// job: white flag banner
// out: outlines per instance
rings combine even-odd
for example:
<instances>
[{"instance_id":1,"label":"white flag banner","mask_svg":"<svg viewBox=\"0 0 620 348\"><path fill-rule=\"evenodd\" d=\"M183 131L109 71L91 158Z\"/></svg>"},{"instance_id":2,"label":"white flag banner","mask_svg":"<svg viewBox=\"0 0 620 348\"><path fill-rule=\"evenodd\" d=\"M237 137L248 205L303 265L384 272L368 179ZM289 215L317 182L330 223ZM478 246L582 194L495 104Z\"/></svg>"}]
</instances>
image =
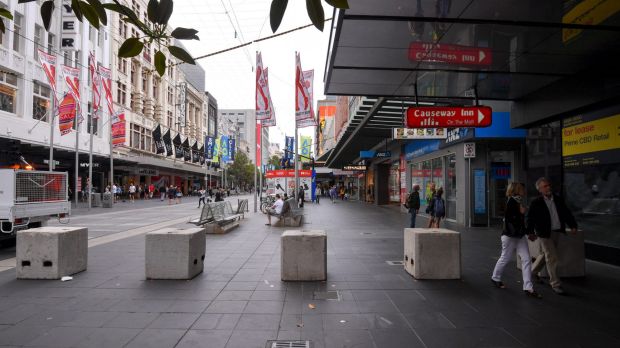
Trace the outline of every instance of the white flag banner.
<instances>
[{"instance_id":1,"label":"white flag banner","mask_svg":"<svg viewBox=\"0 0 620 348\"><path fill-rule=\"evenodd\" d=\"M310 113L311 117L298 121L297 122L297 128L302 128L312 126L317 126L316 116L314 111L313 102L313 84L314 70L310 70L306 71L303 71L304 83L305 88L310 101Z\"/></svg>"},{"instance_id":2,"label":"white flag banner","mask_svg":"<svg viewBox=\"0 0 620 348\"><path fill-rule=\"evenodd\" d=\"M263 127L271 127L276 126L276 120L275 111L270 94L268 76L268 68L264 68L264 73L266 84L266 91L268 98L268 108L270 116L270 118L261 121Z\"/></svg>"},{"instance_id":3,"label":"white flag banner","mask_svg":"<svg viewBox=\"0 0 620 348\"><path fill-rule=\"evenodd\" d=\"M299 53L296 53L295 83L295 111L296 121L298 121L312 117L311 112L311 101L305 83L304 75L301 66Z\"/></svg>"},{"instance_id":4,"label":"white flag banner","mask_svg":"<svg viewBox=\"0 0 620 348\"><path fill-rule=\"evenodd\" d=\"M256 89L255 96L256 100L255 113L257 120L265 120L270 118L269 101L270 97L269 95L267 82L265 74L265 69L263 68L262 57L261 53L257 51L256 56Z\"/></svg>"}]
</instances>

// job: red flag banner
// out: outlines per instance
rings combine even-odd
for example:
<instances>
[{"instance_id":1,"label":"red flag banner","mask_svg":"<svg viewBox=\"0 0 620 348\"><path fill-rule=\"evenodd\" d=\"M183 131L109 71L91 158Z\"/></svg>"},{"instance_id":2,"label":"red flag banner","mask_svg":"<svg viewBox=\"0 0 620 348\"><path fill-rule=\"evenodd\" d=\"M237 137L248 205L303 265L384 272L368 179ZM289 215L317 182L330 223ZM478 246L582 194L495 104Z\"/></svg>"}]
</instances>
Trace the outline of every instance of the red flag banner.
<instances>
[{"instance_id":1,"label":"red flag banner","mask_svg":"<svg viewBox=\"0 0 620 348\"><path fill-rule=\"evenodd\" d=\"M101 79L101 83L103 87L104 92L108 107L108 110L111 117L115 114L114 111L114 106L112 94L112 90L111 77L112 77L111 70L100 66L98 68Z\"/></svg>"},{"instance_id":2,"label":"red flag banner","mask_svg":"<svg viewBox=\"0 0 620 348\"><path fill-rule=\"evenodd\" d=\"M89 70L91 78L92 84L92 91L93 97L92 106L93 110L92 111L92 115L93 119L99 118L99 112L101 100L99 83L100 85L100 77L96 69L94 52L91 51L89 54Z\"/></svg>"},{"instance_id":3,"label":"red flag banner","mask_svg":"<svg viewBox=\"0 0 620 348\"><path fill-rule=\"evenodd\" d=\"M262 132L261 127L261 123L257 121L256 128L256 166L261 167L261 157L262 152L261 147L261 136Z\"/></svg>"},{"instance_id":4,"label":"red flag banner","mask_svg":"<svg viewBox=\"0 0 620 348\"><path fill-rule=\"evenodd\" d=\"M79 75L80 69L66 66L62 64L62 70L64 78L66 83L69 88L69 92L73 94L77 104L81 103L80 102L79 79Z\"/></svg>"},{"instance_id":5,"label":"red flag banner","mask_svg":"<svg viewBox=\"0 0 620 348\"><path fill-rule=\"evenodd\" d=\"M256 52L256 90L255 94L256 102L256 119L261 120L270 119L269 101L270 97L268 93L268 87L265 72L263 68L262 60L262 56L260 52Z\"/></svg>"},{"instance_id":6,"label":"red flag banner","mask_svg":"<svg viewBox=\"0 0 620 348\"><path fill-rule=\"evenodd\" d=\"M273 106L272 100L270 96L268 77L268 68L264 68L264 72L266 83L266 87L268 98L268 109L270 113L270 118L268 119L262 120L261 123L262 127L269 127L276 126L275 110Z\"/></svg>"},{"instance_id":7,"label":"red flag banner","mask_svg":"<svg viewBox=\"0 0 620 348\"><path fill-rule=\"evenodd\" d=\"M48 81L54 94L54 97L57 101L56 96L57 91L56 84L56 65L57 57L46 53L40 49L38 49L38 53L40 62L43 70L48 79Z\"/></svg>"},{"instance_id":8,"label":"red flag banner","mask_svg":"<svg viewBox=\"0 0 620 348\"><path fill-rule=\"evenodd\" d=\"M297 121L297 128L302 128L312 126L317 126L316 115L313 106L313 84L314 70L309 70L307 71L303 71L304 85L306 89L306 93L310 101L310 117L299 121Z\"/></svg>"},{"instance_id":9,"label":"red flag banner","mask_svg":"<svg viewBox=\"0 0 620 348\"><path fill-rule=\"evenodd\" d=\"M124 146L126 137L126 126L125 117L124 113L119 113L121 114L115 115L112 119L112 143L113 147Z\"/></svg>"},{"instance_id":10,"label":"red flag banner","mask_svg":"<svg viewBox=\"0 0 620 348\"><path fill-rule=\"evenodd\" d=\"M66 93L58 108L59 112L59 127L61 135L64 135L70 133L73 127L75 117L76 109L76 105L74 97L71 93Z\"/></svg>"},{"instance_id":11,"label":"red flag banner","mask_svg":"<svg viewBox=\"0 0 620 348\"><path fill-rule=\"evenodd\" d=\"M304 79L304 75L301 66L299 53L296 53L295 81L295 111L296 121L298 121L312 117L311 116L311 103L305 84Z\"/></svg>"}]
</instances>

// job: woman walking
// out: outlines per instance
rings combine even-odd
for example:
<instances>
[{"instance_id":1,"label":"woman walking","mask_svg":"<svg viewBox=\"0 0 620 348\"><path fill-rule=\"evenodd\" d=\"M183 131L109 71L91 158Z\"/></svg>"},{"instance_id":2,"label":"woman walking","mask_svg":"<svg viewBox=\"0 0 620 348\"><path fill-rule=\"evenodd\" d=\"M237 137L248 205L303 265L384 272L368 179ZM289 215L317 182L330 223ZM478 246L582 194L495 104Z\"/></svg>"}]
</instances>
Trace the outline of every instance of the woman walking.
<instances>
[{"instance_id":1,"label":"woman walking","mask_svg":"<svg viewBox=\"0 0 620 348\"><path fill-rule=\"evenodd\" d=\"M431 214L433 223L431 227L440 228L440 222L445 216L445 202L442 197L443 193L443 188L439 188L436 192L432 202L433 209Z\"/></svg>"},{"instance_id":2,"label":"woman walking","mask_svg":"<svg viewBox=\"0 0 620 348\"><path fill-rule=\"evenodd\" d=\"M506 194L507 198L507 202L504 221L504 226L501 237L501 243L502 247L501 254L494 268L491 280L495 287L503 289L505 286L501 279L505 266L511 261L515 248L521 259L522 266L523 290L527 296L535 298L542 298L533 288L531 269L531 259L527 241L525 237L526 232L524 218L526 209L522 200L525 194L524 184L512 182L509 186ZM536 238L532 235L527 238Z\"/></svg>"}]
</instances>

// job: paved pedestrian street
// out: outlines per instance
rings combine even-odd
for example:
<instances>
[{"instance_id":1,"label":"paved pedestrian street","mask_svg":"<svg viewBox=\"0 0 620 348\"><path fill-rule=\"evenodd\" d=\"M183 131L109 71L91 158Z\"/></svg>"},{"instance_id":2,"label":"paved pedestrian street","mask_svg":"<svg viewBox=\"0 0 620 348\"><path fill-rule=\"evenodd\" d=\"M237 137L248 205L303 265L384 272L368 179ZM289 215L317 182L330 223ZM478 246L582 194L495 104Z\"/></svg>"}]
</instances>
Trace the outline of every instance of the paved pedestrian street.
<instances>
[{"instance_id":1,"label":"paved pedestrian street","mask_svg":"<svg viewBox=\"0 0 620 348\"><path fill-rule=\"evenodd\" d=\"M67 225L89 227L88 269L66 282L58 280L17 280L10 262L14 256L14 247L5 247L0 252L4 270L0 272L0 346L31 347L265 347L270 340L309 340L313 347L439 347L620 347L620 273L616 267L590 261L586 263L587 276L582 279L565 279L566 296L555 295L548 285L535 284L543 299L524 297L517 268L507 269L504 281L508 289L496 289L489 276L501 250L498 229L476 228L462 231L462 280L416 280L405 272L402 265L391 265L387 261L403 261L403 230L410 218L395 206L377 206L351 201L339 201L333 205L326 199L319 205L308 203L304 206L305 222L303 229L326 230L328 238L328 280L324 282L281 282L280 277L280 236L287 228L269 227L263 214L248 213L238 228L224 235L207 235L204 273L189 281L145 280L145 232L164 227L194 227L185 222L198 214L197 199L190 198L172 207L158 200L116 204L113 209L77 209ZM426 218L418 218L418 224L426 224Z\"/></svg>"}]
</instances>

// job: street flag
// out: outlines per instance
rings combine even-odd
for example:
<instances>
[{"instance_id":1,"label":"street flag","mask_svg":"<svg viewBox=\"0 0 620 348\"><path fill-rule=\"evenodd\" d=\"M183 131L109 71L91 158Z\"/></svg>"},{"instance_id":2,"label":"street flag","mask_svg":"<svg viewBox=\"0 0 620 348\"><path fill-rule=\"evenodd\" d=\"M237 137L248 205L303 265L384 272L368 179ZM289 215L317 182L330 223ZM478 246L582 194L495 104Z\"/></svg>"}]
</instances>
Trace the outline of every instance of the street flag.
<instances>
[{"instance_id":1,"label":"street flag","mask_svg":"<svg viewBox=\"0 0 620 348\"><path fill-rule=\"evenodd\" d=\"M255 111L256 119L259 120L270 119L269 104L269 98L267 87L267 82L266 80L262 62L262 56L260 52L256 52L256 89L255 94L256 104Z\"/></svg>"},{"instance_id":2,"label":"street flag","mask_svg":"<svg viewBox=\"0 0 620 348\"><path fill-rule=\"evenodd\" d=\"M182 146L183 150L183 154L184 160L185 161L191 162L192 159L191 155L191 151L189 143L189 138L186 138Z\"/></svg>"},{"instance_id":3,"label":"street flag","mask_svg":"<svg viewBox=\"0 0 620 348\"><path fill-rule=\"evenodd\" d=\"M180 134L178 134L174 137L173 142L175 149L175 158L183 158L184 154L182 146L182 142Z\"/></svg>"},{"instance_id":4,"label":"street flag","mask_svg":"<svg viewBox=\"0 0 620 348\"><path fill-rule=\"evenodd\" d=\"M70 133L73 127L75 117L76 107L75 99L71 93L66 93L58 108L59 112L59 126L60 134L63 135Z\"/></svg>"},{"instance_id":5,"label":"street flag","mask_svg":"<svg viewBox=\"0 0 620 348\"><path fill-rule=\"evenodd\" d=\"M200 161L198 150L198 145L197 139L194 143L191 148L192 152L192 163L196 163Z\"/></svg>"},{"instance_id":6,"label":"street flag","mask_svg":"<svg viewBox=\"0 0 620 348\"><path fill-rule=\"evenodd\" d=\"M229 137L227 136L222 136L220 139L220 150L221 158L223 163L227 163L230 162L229 147L229 142L228 144Z\"/></svg>"},{"instance_id":7,"label":"street flag","mask_svg":"<svg viewBox=\"0 0 620 348\"><path fill-rule=\"evenodd\" d=\"M156 152L156 154L161 154L165 153L165 145L163 139L162 141L161 126L159 125L152 131L152 135L155 146Z\"/></svg>"},{"instance_id":8,"label":"street flag","mask_svg":"<svg viewBox=\"0 0 620 348\"><path fill-rule=\"evenodd\" d=\"M170 128L163 136L163 140L165 147L166 152L166 156L170 156L173 155L172 140L171 142Z\"/></svg>"},{"instance_id":9,"label":"street flag","mask_svg":"<svg viewBox=\"0 0 620 348\"><path fill-rule=\"evenodd\" d=\"M219 162L220 156L219 158L220 152L219 148L220 146L220 142L221 138L219 137L215 139L213 147L213 161L219 164Z\"/></svg>"},{"instance_id":10,"label":"street flag","mask_svg":"<svg viewBox=\"0 0 620 348\"><path fill-rule=\"evenodd\" d=\"M198 150L199 160L200 165L204 165L205 161L205 148L203 144Z\"/></svg>"},{"instance_id":11,"label":"street flag","mask_svg":"<svg viewBox=\"0 0 620 348\"><path fill-rule=\"evenodd\" d=\"M41 65L44 72L47 77L52 90L54 95L54 99L58 100L56 96L57 91L56 78L56 65L57 57L46 53L42 50L38 48L38 54Z\"/></svg>"},{"instance_id":12,"label":"street flag","mask_svg":"<svg viewBox=\"0 0 620 348\"><path fill-rule=\"evenodd\" d=\"M306 86L305 85L303 72L301 66L299 53L296 53L295 76L295 111L296 121L298 121L312 117L311 116L311 102L308 95Z\"/></svg>"},{"instance_id":13,"label":"street flag","mask_svg":"<svg viewBox=\"0 0 620 348\"><path fill-rule=\"evenodd\" d=\"M236 148L236 142L234 138L230 138L229 141L229 150L231 161L233 161L235 160Z\"/></svg>"},{"instance_id":14,"label":"street flag","mask_svg":"<svg viewBox=\"0 0 620 348\"><path fill-rule=\"evenodd\" d=\"M255 165L259 167L260 169L261 163L261 156L262 152L261 147L261 135L262 133L261 126L260 122L257 122L256 127L256 150Z\"/></svg>"},{"instance_id":15,"label":"street flag","mask_svg":"<svg viewBox=\"0 0 620 348\"><path fill-rule=\"evenodd\" d=\"M297 128L302 128L312 126L317 126L316 118L314 109L313 104L314 106L313 95L313 84L314 70L303 71L304 81L304 86L306 87L306 91L310 101L310 117L303 120L297 121Z\"/></svg>"},{"instance_id":16,"label":"street flag","mask_svg":"<svg viewBox=\"0 0 620 348\"><path fill-rule=\"evenodd\" d=\"M293 158L294 144L294 140L295 138L291 136L286 136L285 139L285 146L286 152L285 150L284 158L288 160Z\"/></svg>"},{"instance_id":17,"label":"street flag","mask_svg":"<svg viewBox=\"0 0 620 348\"><path fill-rule=\"evenodd\" d=\"M312 137L310 136L300 136L300 153L302 157L301 158L301 162L308 162L310 161L310 157L312 144Z\"/></svg>"},{"instance_id":18,"label":"street flag","mask_svg":"<svg viewBox=\"0 0 620 348\"><path fill-rule=\"evenodd\" d=\"M261 123L262 127L269 127L276 126L276 121L275 110L273 106L272 100L270 96L268 77L268 68L264 68L264 72L266 83L266 87L268 98L268 109L270 112L270 118L268 119L262 120Z\"/></svg>"},{"instance_id":19,"label":"street flag","mask_svg":"<svg viewBox=\"0 0 620 348\"><path fill-rule=\"evenodd\" d=\"M79 105L80 101L79 78L80 69L62 65L62 70L65 82L69 88L69 92L72 93L74 98Z\"/></svg>"},{"instance_id":20,"label":"street flag","mask_svg":"<svg viewBox=\"0 0 620 348\"><path fill-rule=\"evenodd\" d=\"M214 149L214 141L215 141L214 137L208 136L206 136L205 141L206 147L205 152L205 156L207 160L211 160L213 159Z\"/></svg>"},{"instance_id":21,"label":"street flag","mask_svg":"<svg viewBox=\"0 0 620 348\"><path fill-rule=\"evenodd\" d=\"M92 107L92 119L99 119L99 111L101 102L100 87L100 76L97 72L95 64L96 60L93 50L89 54L89 70L91 78L92 84L92 92L93 96Z\"/></svg>"},{"instance_id":22,"label":"street flag","mask_svg":"<svg viewBox=\"0 0 620 348\"><path fill-rule=\"evenodd\" d=\"M112 118L113 123L112 124L112 143L113 147L124 146L126 138L126 126L125 117L124 113L119 113Z\"/></svg>"},{"instance_id":23,"label":"street flag","mask_svg":"<svg viewBox=\"0 0 620 348\"><path fill-rule=\"evenodd\" d=\"M114 115L114 104L112 94L111 76L112 78L111 70L103 67L102 65L98 67L99 74L101 78L101 82L107 103L108 109L110 115Z\"/></svg>"}]
</instances>

